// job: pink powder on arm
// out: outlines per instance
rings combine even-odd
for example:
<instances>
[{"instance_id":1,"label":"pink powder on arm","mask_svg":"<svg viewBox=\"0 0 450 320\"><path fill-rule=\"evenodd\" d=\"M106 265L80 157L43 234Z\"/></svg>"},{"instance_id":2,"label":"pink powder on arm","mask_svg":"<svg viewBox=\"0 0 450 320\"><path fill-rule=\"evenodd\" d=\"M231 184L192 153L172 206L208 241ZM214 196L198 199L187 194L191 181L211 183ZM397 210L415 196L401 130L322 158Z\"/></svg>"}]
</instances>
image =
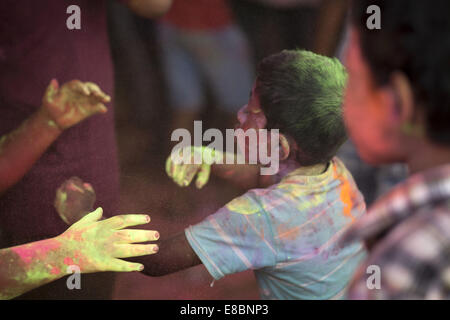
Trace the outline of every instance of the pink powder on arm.
<instances>
[{"instance_id":1,"label":"pink powder on arm","mask_svg":"<svg viewBox=\"0 0 450 320\"><path fill-rule=\"evenodd\" d=\"M30 264L35 258L41 259L45 259L45 258L50 251L54 251L60 247L60 243L54 240L43 240L45 241L40 241L32 244L24 245L12 248L11 251L17 254L26 264Z\"/></svg>"}]
</instances>

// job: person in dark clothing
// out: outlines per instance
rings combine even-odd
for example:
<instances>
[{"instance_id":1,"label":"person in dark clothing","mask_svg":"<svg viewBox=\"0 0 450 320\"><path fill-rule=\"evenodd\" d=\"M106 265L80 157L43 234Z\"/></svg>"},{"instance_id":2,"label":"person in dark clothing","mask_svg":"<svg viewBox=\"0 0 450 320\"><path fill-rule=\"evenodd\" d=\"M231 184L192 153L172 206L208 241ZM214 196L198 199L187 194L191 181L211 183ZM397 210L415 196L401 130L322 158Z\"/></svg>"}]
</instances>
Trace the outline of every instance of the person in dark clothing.
<instances>
[{"instance_id":1,"label":"person in dark clothing","mask_svg":"<svg viewBox=\"0 0 450 320\"><path fill-rule=\"evenodd\" d=\"M0 213L1 217L0 232L0 247L5 248L56 236L68 227L54 209L53 202L56 190L61 183L72 176L80 176L83 180L90 181L97 192L97 199L108 217L117 211L118 188L118 166L114 128L114 114L112 106L105 115L92 117L74 126L47 126L39 121L42 95L50 80L56 78L62 83L75 79L96 83L107 93L113 93L113 69L110 57L106 21L105 0L91 1L84 0L74 1L46 0L37 2L26 0L5 0L0 3L0 122L0 139L4 142L12 139L10 135L26 122L35 124L34 129L21 131L22 141L26 141L28 148L8 142L9 152L1 151L0 174ZM83 290L67 290L64 281L58 281L31 292L22 298L46 298L71 299L110 298L113 290L113 279L111 274L105 273L92 278L86 275L83 279ZM125 2L132 10L148 17L160 14L168 9L171 0L131 0ZM68 17L67 8L75 3L81 9L81 30L69 30L65 24Z\"/></svg>"}]
</instances>

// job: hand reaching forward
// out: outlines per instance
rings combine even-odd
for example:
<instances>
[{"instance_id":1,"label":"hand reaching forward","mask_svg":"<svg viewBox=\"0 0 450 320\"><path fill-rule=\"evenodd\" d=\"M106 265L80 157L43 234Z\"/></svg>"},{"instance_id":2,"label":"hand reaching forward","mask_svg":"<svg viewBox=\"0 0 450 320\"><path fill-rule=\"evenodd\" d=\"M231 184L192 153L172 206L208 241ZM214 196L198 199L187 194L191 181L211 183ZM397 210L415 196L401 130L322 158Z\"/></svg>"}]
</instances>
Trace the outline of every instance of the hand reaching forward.
<instances>
[{"instance_id":1,"label":"hand reaching forward","mask_svg":"<svg viewBox=\"0 0 450 320\"><path fill-rule=\"evenodd\" d=\"M98 209L90 213L74 224L66 231L55 239L62 244L64 255L64 263L67 265L77 265L83 273L106 271L124 272L135 271L142 271L144 267L141 263L132 263L120 259L122 258L137 257L156 253L158 250L158 246L154 244L135 244L150 241L156 241L159 237L159 232L147 230L126 229L124 228L146 224L150 221L150 216L139 214L120 215L104 220L100 221L103 211L100 207Z\"/></svg>"},{"instance_id":2,"label":"hand reaching forward","mask_svg":"<svg viewBox=\"0 0 450 320\"><path fill-rule=\"evenodd\" d=\"M211 169L211 165L214 161L216 150L201 146L201 147L190 146L182 149L175 149L171 154L166 161L166 172L171 179L181 187L185 187L189 185L197 174L197 178L195 184L198 189L201 189L209 180Z\"/></svg>"},{"instance_id":3,"label":"hand reaching forward","mask_svg":"<svg viewBox=\"0 0 450 320\"><path fill-rule=\"evenodd\" d=\"M110 97L104 93L96 84L89 82L84 83L78 80L73 80L64 84L60 88L57 80L53 79L47 88L42 101L42 107L52 121L62 130L69 128L98 113L106 113L107 109L104 104L110 101Z\"/></svg>"}]
</instances>

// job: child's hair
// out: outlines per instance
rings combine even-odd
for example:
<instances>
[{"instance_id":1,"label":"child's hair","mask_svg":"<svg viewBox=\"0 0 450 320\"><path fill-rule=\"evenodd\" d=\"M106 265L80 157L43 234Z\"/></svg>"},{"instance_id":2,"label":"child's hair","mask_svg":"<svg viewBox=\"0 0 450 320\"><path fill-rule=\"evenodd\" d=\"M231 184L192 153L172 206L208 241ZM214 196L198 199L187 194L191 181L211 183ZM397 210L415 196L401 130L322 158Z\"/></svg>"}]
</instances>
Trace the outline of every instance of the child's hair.
<instances>
[{"instance_id":1,"label":"child's hair","mask_svg":"<svg viewBox=\"0 0 450 320\"><path fill-rule=\"evenodd\" d=\"M368 62L373 76L377 85L383 86L389 83L392 74L396 71L404 73L408 78L411 84L415 100L415 107L424 115L427 135L432 142L450 147L450 132L449 128L450 112L450 1L446 0L432 1L417 0L413 1L407 0L358 0L353 2L352 8L353 24L360 34L362 53ZM380 7L382 18L382 24L381 29L370 30L365 26L368 18L367 9L369 5L376 5Z\"/></svg>"},{"instance_id":2,"label":"child's hair","mask_svg":"<svg viewBox=\"0 0 450 320\"><path fill-rule=\"evenodd\" d=\"M255 91L260 100L261 107L267 118L267 129L279 129L281 133L289 136L295 140L300 149L297 155L297 160L301 165L306 166L328 162L335 154L346 139L346 132L342 116L342 100L347 78L346 70L338 60L330 58L302 50L285 50L277 54L272 55L262 60L258 67Z\"/></svg>"}]
</instances>

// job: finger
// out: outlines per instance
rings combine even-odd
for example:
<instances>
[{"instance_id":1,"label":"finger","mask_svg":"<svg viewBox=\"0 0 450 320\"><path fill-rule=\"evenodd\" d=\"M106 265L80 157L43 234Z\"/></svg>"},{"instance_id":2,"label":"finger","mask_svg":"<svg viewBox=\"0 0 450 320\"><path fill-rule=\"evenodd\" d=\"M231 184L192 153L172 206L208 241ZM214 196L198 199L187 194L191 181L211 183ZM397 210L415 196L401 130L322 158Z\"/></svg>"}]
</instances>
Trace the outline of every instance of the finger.
<instances>
[{"instance_id":1,"label":"finger","mask_svg":"<svg viewBox=\"0 0 450 320\"><path fill-rule=\"evenodd\" d=\"M89 102L87 105L87 112L84 112L88 115L86 116L91 116L100 113L106 113L108 109L107 108L103 103L99 102L98 103L98 98L94 97L91 97ZM85 109L80 107L79 109Z\"/></svg>"},{"instance_id":2,"label":"finger","mask_svg":"<svg viewBox=\"0 0 450 320\"><path fill-rule=\"evenodd\" d=\"M189 165L187 168L182 182L184 186L186 186L190 185L190 184L201 167L200 165Z\"/></svg>"},{"instance_id":3,"label":"finger","mask_svg":"<svg viewBox=\"0 0 450 320\"><path fill-rule=\"evenodd\" d=\"M181 167L184 166L181 164L174 164L172 170L173 173L172 176L173 181L178 184L178 179L182 169Z\"/></svg>"},{"instance_id":4,"label":"finger","mask_svg":"<svg viewBox=\"0 0 450 320\"><path fill-rule=\"evenodd\" d=\"M59 85L57 80L56 79L52 79L49 84L45 92L44 96L46 101L52 101L54 96L56 95L59 89Z\"/></svg>"},{"instance_id":5,"label":"finger","mask_svg":"<svg viewBox=\"0 0 450 320\"><path fill-rule=\"evenodd\" d=\"M186 170L187 165L185 164L181 164L183 165L176 165L175 167L173 179L179 186L184 187L183 182Z\"/></svg>"},{"instance_id":6,"label":"finger","mask_svg":"<svg viewBox=\"0 0 450 320\"><path fill-rule=\"evenodd\" d=\"M146 224L150 222L150 218L148 215L142 214L127 214L125 215L120 215L107 219L103 221L102 222L108 225L110 228L115 229L122 229L128 227Z\"/></svg>"},{"instance_id":7,"label":"finger","mask_svg":"<svg viewBox=\"0 0 450 320\"><path fill-rule=\"evenodd\" d=\"M103 212L103 209L100 207L94 211L86 215L75 224L79 225L77 224L83 224L92 223L100 220L102 216Z\"/></svg>"},{"instance_id":8,"label":"finger","mask_svg":"<svg viewBox=\"0 0 450 320\"><path fill-rule=\"evenodd\" d=\"M113 254L116 258L127 258L136 257L154 254L158 252L159 248L158 245L154 244L117 244L115 247Z\"/></svg>"},{"instance_id":9,"label":"finger","mask_svg":"<svg viewBox=\"0 0 450 320\"><path fill-rule=\"evenodd\" d=\"M214 163L215 150L207 147L203 147L201 151L202 157L202 164L206 164L205 163L210 165Z\"/></svg>"},{"instance_id":10,"label":"finger","mask_svg":"<svg viewBox=\"0 0 450 320\"><path fill-rule=\"evenodd\" d=\"M84 84L88 87L92 94L100 99L105 103L110 102L111 98L100 89L98 85L92 82L87 82Z\"/></svg>"},{"instance_id":11,"label":"finger","mask_svg":"<svg viewBox=\"0 0 450 320\"><path fill-rule=\"evenodd\" d=\"M150 230L142 230L126 229L124 230L120 230L115 233L116 236L119 240L115 242L117 242L118 243L138 243L143 242L154 241L158 240L160 236L158 231Z\"/></svg>"},{"instance_id":12,"label":"finger","mask_svg":"<svg viewBox=\"0 0 450 320\"><path fill-rule=\"evenodd\" d=\"M183 158L185 158L185 152L187 152L189 157L190 155L189 162L185 163L184 161L183 163L180 167L177 172L176 179L178 184L182 187L188 186L197 172L199 165L195 165L195 156L194 147L188 147L183 149Z\"/></svg>"},{"instance_id":13,"label":"finger","mask_svg":"<svg viewBox=\"0 0 450 320\"><path fill-rule=\"evenodd\" d=\"M183 165L183 169L182 172L179 177L179 181L178 183L181 187L185 187L189 186L189 185L193 179L197 171L199 166L193 165Z\"/></svg>"},{"instance_id":14,"label":"finger","mask_svg":"<svg viewBox=\"0 0 450 320\"><path fill-rule=\"evenodd\" d=\"M183 149L181 148L177 148L173 150L172 151L166 162L166 171L168 171L168 175L173 178L175 174L175 169L176 171L177 167L183 164Z\"/></svg>"},{"instance_id":15,"label":"finger","mask_svg":"<svg viewBox=\"0 0 450 320\"><path fill-rule=\"evenodd\" d=\"M172 178L173 172L173 163L171 157L172 156L169 156L166 161L165 165L165 169L168 176Z\"/></svg>"},{"instance_id":16,"label":"finger","mask_svg":"<svg viewBox=\"0 0 450 320\"><path fill-rule=\"evenodd\" d=\"M197 177L196 183L196 187L199 189L200 189L208 182L210 175L211 170L211 166L207 164L203 164L200 168L200 170Z\"/></svg>"},{"instance_id":17,"label":"finger","mask_svg":"<svg viewBox=\"0 0 450 320\"><path fill-rule=\"evenodd\" d=\"M107 271L120 272L135 272L135 271L139 272L143 270L144 268L144 264L129 262L118 259L114 259L114 263L111 266Z\"/></svg>"},{"instance_id":18,"label":"finger","mask_svg":"<svg viewBox=\"0 0 450 320\"><path fill-rule=\"evenodd\" d=\"M108 110L106 106L102 103L98 103L94 106L93 111L94 114L99 113L106 113Z\"/></svg>"},{"instance_id":19,"label":"finger","mask_svg":"<svg viewBox=\"0 0 450 320\"><path fill-rule=\"evenodd\" d=\"M91 93L89 89L85 84L78 80L71 80L73 81L69 82L69 86L72 90L84 95L89 96L90 94Z\"/></svg>"},{"instance_id":20,"label":"finger","mask_svg":"<svg viewBox=\"0 0 450 320\"><path fill-rule=\"evenodd\" d=\"M180 171L182 166L189 163L190 162L185 162L185 152L186 152L184 148L178 148L172 152L172 177L175 177L176 173Z\"/></svg>"}]
</instances>

